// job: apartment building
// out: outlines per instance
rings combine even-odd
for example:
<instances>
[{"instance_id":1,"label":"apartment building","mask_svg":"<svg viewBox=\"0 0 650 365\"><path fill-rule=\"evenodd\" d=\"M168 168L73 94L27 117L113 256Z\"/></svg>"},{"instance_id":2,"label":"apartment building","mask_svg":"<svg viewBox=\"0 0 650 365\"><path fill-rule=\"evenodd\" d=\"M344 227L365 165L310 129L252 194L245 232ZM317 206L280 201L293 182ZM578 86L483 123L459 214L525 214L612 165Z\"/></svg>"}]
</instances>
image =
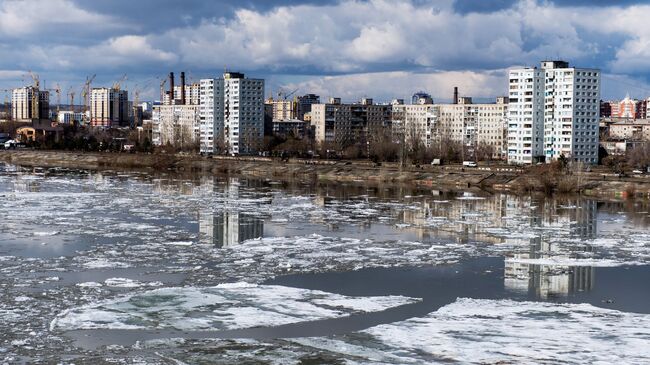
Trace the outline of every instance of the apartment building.
<instances>
[{"instance_id":1,"label":"apartment building","mask_svg":"<svg viewBox=\"0 0 650 365\"><path fill-rule=\"evenodd\" d=\"M643 119L647 117L647 100L643 100L631 99L628 94L623 100L617 101L600 101L600 118L610 118L639 119Z\"/></svg>"},{"instance_id":2,"label":"apartment building","mask_svg":"<svg viewBox=\"0 0 650 365\"><path fill-rule=\"evenodd\" d=\"M200 83L200 151L207 154L220 153L226 151L231 154L251 154L257 152L261 146L264 130L264 79L247 79L243 73L228 72L218 79L202 79Z\"/></svg>"},{"instance_id":3,"label":"apartment building","mask_svg":"<svg viewBox=\"0 0 650 365\"><path fill-rule=\"evenodd\" d=\"M173 145L177 147L189 147L198 144L200 136L200 120L199 115L200 109L200 105L182 105L160 105L154 106L152 117L152 143L155 145Z\"/></svg>"},{"instance_id":4,"label":"apartment building","mask_svg":"<svg viewBox=\"0 0 650 365\"><path fill-rule=\"evenodd\" d=\"M264 103L271 106L272 118L273 121L290 120L296 119L297 115L297 104L292 100L275 100L272 98L268 98Z\"/></svg>"},{"instance_id":5,"label":"apartment building","mask_svg":"<svg viewBox=\"0 0 650 365\"><path fill-rule=\"evenodd\" d=\"M12 119L15 121L30 122L36 120L45 119L49 118L49 91L42 91L37 88L32 86L20 88L12 90L11 104L12 108Z\"/></svg>"},{"instance_id":6,"label":"apartment building","mask_svg":"<svg viewBox=\"0 0 650 365\"><path fill-rule=\"evenodd\" d=\"M129 124L129 110L128 91L114 88L93 88L90 97L90 122L91 126L108 128L116 126L125 125Z\"/></svg>"},{"instance_id":7,"label":"apartment building","mask_svg":"<svg viewBox=\"0 0 650 365\"><path fill-rule=\"evenodd\" d=\"M434 143L446 140L461 142L468 153L467 159L471 159L477 147L483 145L491 147L493 152L493 158L505 158L505 145L507 126L508 99L504 97L497 98L496 103L474 103L470 97L456 97L457 104L416 104L406 105L398 103L393 105L393 127L396 134L402 129L405 133L406 142L410 144L417 142L422 144L426 147L431 147Z\"/></svg>"},{"instance_id":8,"label":"apartment building","mask_svg":"<svg viewBox=\"0 0 650 365\"><path fill-rule=\"evenodd\" d=\"M578 161L592 164L598 162L600 91L600 71L596 69L574 68L564 61L543 61L540 68L522 68L509 70L509 79L508 146L508 161L517 164L528 164L544 161L549 162L563 157Z\"/></svg>"},{"instance_id":9,"label":"apartment building","mask_svg":"<svg viewBox=\"0 0 650 365\"><path fill-rule=\"evenodd\" d=\"M342 104L339 98L331 98L329 103L323 104L311 104L311 123L315 130L315 139L317 143L332 143L341 148L357 143L366 143L368 134L378 128L383 127L390 128L391 120L391 111L392 109L390 105L378 105L374 104L372 99L368 98L362 99L359 103L349 104Z\"/></svg>"}]
</instances>

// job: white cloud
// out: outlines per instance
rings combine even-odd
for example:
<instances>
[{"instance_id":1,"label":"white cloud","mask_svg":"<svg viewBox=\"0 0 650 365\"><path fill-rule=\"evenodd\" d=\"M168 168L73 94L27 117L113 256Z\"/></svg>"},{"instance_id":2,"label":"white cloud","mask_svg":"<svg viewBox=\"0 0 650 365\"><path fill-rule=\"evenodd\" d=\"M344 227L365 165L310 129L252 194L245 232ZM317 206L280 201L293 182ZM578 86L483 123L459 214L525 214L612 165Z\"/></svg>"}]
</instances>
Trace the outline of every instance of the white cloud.
<instances>
[{"instance_id":1,"label":"white cloud","mask_svg":"<svg viewBox=\"0 0 650 365\"><path fill-rule=\"evenodd\" d=\"M87 27L86 30L95 29L115 28L119 26L117 20L105 15L93 13L79 8L72 2L68 0L2 0L0 4L0 34L12 37L17 37L30 35L67 32L75 31L79 27Z\"/></svg>"},{"instance_id":2,"label":"white cloud","mask_svg":"<svg viewBox=\"0 0 650 365\"><path fill-rule=\"evenodd\" d=\"M504 94L506 89L505 70L480 72L466 71L435 72L431 73L417 73L401 71L368 73L334 76L316 77L300 82L287 83L282 86L288 90L298 89L302 93L311 92L319 94L324 99L328 97L340 97L347 101L356 101L363 97L370 97L380 101L388 101L393 98L404 98L408 100L413 93L420 90L428 91L437 101L446 101L451 100L454 86L459 87L460 95L482 98L488 98Z\"/></svg>"}]
</instances>

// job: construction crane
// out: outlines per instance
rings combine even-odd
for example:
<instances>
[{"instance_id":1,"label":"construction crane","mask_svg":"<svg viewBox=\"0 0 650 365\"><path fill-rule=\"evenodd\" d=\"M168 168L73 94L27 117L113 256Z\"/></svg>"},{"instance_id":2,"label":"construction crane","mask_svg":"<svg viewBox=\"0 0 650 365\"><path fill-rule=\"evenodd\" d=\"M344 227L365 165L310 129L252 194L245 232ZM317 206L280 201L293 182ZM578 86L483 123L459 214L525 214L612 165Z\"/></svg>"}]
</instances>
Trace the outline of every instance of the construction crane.
<instances>
[{"instance_id":1,"label":"construction crane","mask_svg":"<svg viewBox=\"0 0 650 365\"><path fill-rule=\"evenodd\" d=\"M120 90L121 86L122 83L128 79L127 74L124 74L117 82L113 84L113 89L118 90Z\"/></svg>"},{"instance_id":2,"label":"construction crane","mask_svg":"<svg viewBox=\"0 0 650 365\"><path fill-rule=\"evenodd\" d=\"M281 88L277 93L278 97L278 100L285 100L285 101L290 97L296 93L299 89L296 89L289 93L284 93Z\"/></svg>"},{"instance_id":3,"label":"construction crane","mask_svg":"<svg viewBox=\"0 0 650 365\"><path fill-rule=\"evenodd\" d=\"M54 92L56 95L57 99L57 117L60 111L61 97L61 89L58 83L57 82L54 89L45 89L45 90Z\"/></svg>"},{"instance_id":4,"label":"construction crane","mask_svg":"<svg viewBox=\"0 0 650 365\"><path fill-rule=\"evenodd\" d=\"M164 100L165 92L164 88L167 81L167 79L166 77L162 77L162 79L160 83L160 100L161 104L164 104Z\"/></svg>"},{"instance_id":5,"label":"construction crane","mask_svg":"<svg viewBox=\"0 0 650 365\"><path fill-rule=\"evenodd\" d=\"M72 86L71 86L68 91L67 94L69 97L68 102L72 109L72 112L75 113L74 97L75 95L74 87Z\"/></svg>"},{"instance_id":6,"label":"construction crane","mask_svg":"<svg viewBox=\"0 0 650 365\"><path fill-rule=\"evenodd\" d=\"M30 70L28 72L30 75L34 83L33 87L34 86L37 89L39 89L40 85L39 77L38 74L35 73Z\"/></svg>"},{"instance_id":7,"label":"construction crane","mask_svg":"<svg viewBox=\"0 0 650 365\"><path fill-rule=\"evenodd\" d=\"M82 96L84 99L84 106L85 110L83 111L89 111L90 109L90 99L91 85L95 78L96 78L96 74L95 74L90 77L87 77L82 92Z\"/></svg>"}]
</instances>

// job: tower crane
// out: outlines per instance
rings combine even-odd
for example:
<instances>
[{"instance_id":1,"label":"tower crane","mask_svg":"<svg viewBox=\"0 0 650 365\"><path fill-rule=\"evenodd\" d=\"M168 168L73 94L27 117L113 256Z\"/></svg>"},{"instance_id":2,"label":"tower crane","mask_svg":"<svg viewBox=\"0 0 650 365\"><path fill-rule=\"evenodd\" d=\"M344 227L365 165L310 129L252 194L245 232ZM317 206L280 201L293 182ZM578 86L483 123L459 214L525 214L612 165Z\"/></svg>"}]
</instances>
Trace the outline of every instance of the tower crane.
<instances>
[{"instance_id":1,"label":"tower crane","mask_svg":"<svg viewBox=\"0 0 650 365\"><path fill-rule=\"evenodd\" d=\"M113 89L118 90L120 90L121 86L122 83L128 79L127 74L124 74L117 82L113 84Z\"/></svg>"},{"instance_id":2,"label":"tower crane","mask_svg":"<svg viewBox=\"0 0 650 365\"><path fill-rule=\"evenodd\" d=\"M86 78L86 83L85 81L84 87L82 91L82 96L84 99L84 105L85 111L89 111L90 109L90 99L91 85L95 78L96 78L96 74Z\"/></svg>"},{"instance_id":3,"label":"tower crane","mask_svg":"<svg viewBox=\"0 0 650 365\"><path fill-rule=\"evenodd\" d=\"M164 100L165 92L164 87L167 81L167 78L163 77L160 83L160 100L161 104L164 104Z\"/></svg>"},{"instance_id":4,"label":"tower crane","mask_svg":"<svg viewBox=\"0 0 650 365\"><path fill-rule=\"evenodd\" d=\"M75 95L74 87L72 86L71 86L68 91L67 94L69 97L69 98L68 102L72 109L72 112L75 113L74 97Z\"/></svg>"}]
</instances>

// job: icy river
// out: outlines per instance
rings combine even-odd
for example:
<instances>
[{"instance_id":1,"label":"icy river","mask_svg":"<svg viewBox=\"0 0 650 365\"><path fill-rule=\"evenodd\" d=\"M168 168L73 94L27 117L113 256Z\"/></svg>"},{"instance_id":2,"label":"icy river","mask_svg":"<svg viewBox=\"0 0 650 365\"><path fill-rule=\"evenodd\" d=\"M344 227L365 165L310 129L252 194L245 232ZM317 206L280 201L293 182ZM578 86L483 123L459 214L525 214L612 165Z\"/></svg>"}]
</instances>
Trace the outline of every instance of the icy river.
<instances>
[{"instance_id":1,"label":"icy river","mask_svg":"<svg viewBox=\"0 0 650 365\"><path fill-rule=\"evenodd\" d=\"M476 191L450 192L399 187L377 188L337 184L283 183L268 179L79 171L59 169L30 169L0 164L0 364L424 364L447 363L476 364L554 364L559 363L650 364L650 206L644 201L604 202L577 197L547 198L517 196Z\"/></svg>"}]
</instances>

